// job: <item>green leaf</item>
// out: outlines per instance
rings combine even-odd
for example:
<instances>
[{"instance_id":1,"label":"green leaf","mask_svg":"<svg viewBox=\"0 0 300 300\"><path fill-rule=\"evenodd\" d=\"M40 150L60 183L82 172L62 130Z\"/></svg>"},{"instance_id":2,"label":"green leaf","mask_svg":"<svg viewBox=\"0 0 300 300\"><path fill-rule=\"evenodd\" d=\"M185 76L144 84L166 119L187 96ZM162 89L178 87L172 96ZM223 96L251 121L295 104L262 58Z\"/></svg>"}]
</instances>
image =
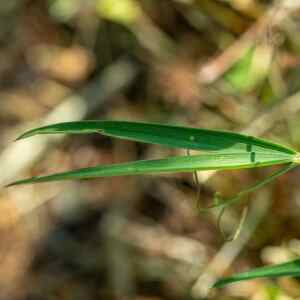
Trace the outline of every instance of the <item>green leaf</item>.
<instances>
[{"instance_id":1,"label":"green leaf","mask_svg":"<svg viewBox=\"0 0 300 300\"><path fill-rule=\"evenodd\" d=\"M254 152L273 153L275 152L291 154L295 154L295 151L284 146L250 136L240 134L232 132L213 130L174 126L146 123L119 121L83 121L79 122L70 122L55 124L34 129L24 133L17 139L21 139L40 134L55 134L60 133L75 134L98 133L109 136L147 143L158 144L169 147L209 151L219 151L231 153L245 153Z\"/></svg>"},{"instance_id":2,"label":"green leaf","mask_svg":"<svg viewBox=\"0 0 300 300\"><path fill-rule=\"evenodd\" d=\"M214 285L214 287L219 288L226 286L226 285L242 281L247 280L258 278L272 278L284 276L291 276L296 277L300 276L300 259L295 260L286 263L263 267L258 268L245 272L234 275L230 277L223 278L217 281Z\"/></svg>"},{"instance_id":3,"label":"green leaf","mask_svg":"<svg viewBox=\"0 0 300 300\"><path fill-rule=\"evenodd\" d=\"M224 154L216 153L188 156L175 156L163 159L153 160L142 160L125 163L94 167L81 169L63 173L59 173L47 176L38 177L34 177L12 183L8 186L23 184L74 179L83 179L101 177L105 177L131 175L157 173L180 172L190 172L196 170L222 170L231 169L250 168L266 166L278 164L290 163L294 160L294 155L283 153L275 153L252 152L250 153L226 153Z\"/></svg>"},{"instance_id":4,"label":"green leaf","mask_svg":"<svg viewBox=\"0 0 300 300\"><path fill-rule=\"evenodd\" d=\"M255 51L255 46L252 45L252 46L248 48L238 62L235 63L224 75L224 79L230 83L237 91L244 90L249 84L249 76L252 62Z\"/></svg>"},{"instance_id":5,"label":"green leaf","mask_svg":"<svg viewBox=\"0 0 300 300\"><path fill-rule=\"evenodd\" d=\"M258 86L265 80L268 75L270 71L270 67L272 60L273 49L264 45L251 45L245 52L238 62L234 65L225 73L223 77L224 81L229 83L230 87L232 87L234 93L248 92L254 89Z\"/></svg>"}]
</instances>

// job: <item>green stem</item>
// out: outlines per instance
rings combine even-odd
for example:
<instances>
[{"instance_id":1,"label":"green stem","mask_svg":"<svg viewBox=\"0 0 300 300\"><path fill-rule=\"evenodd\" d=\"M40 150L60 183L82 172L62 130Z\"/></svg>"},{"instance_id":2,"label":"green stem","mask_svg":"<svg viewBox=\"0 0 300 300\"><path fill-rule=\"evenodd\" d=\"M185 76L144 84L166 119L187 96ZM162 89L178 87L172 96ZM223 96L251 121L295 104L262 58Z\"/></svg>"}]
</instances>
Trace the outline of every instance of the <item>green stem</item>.
<instances>
[{"instance_id":1,"label":"green stem","mask_svg":"<svg viewBox=\"0 0 300 300\"><path fill-rule=\"evenodd\" d=\"M244 196L259 189L264 186L273 181L278 177L284 174L290 170L296 167L298 164L294 163L290 163L287 165L275 172L265 179L259 181L247 188L238 193L236 196L228 198L228 199L218 204L216 204L206 208L201 208L200 211L207 211L210 209L217 208L221 208L223 209L237 202Z\"/></svg>"}]
</instances>

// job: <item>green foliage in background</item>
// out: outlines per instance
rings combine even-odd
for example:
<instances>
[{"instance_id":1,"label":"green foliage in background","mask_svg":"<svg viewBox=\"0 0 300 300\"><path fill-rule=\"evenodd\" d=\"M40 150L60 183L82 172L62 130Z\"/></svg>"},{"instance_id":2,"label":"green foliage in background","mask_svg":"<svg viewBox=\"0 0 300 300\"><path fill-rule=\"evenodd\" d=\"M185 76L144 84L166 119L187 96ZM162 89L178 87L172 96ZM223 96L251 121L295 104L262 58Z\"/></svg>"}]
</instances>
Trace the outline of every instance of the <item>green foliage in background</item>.
<instances>
[{"instance_id":1,"label":"green foliage in background","mask_svg":"<svg viewBox=\"0 0 300 300\"><path fill-rule=\"evenodd\" d=\"M260 86L263 81L267 78L270 71L270 67L272 62L273 52L272 48L265 45L253 45L246 50L244 54L224 75L224 81L229 84L230 87L234 93L243 93L248 92Z\"/></svg>"}]
</instances>

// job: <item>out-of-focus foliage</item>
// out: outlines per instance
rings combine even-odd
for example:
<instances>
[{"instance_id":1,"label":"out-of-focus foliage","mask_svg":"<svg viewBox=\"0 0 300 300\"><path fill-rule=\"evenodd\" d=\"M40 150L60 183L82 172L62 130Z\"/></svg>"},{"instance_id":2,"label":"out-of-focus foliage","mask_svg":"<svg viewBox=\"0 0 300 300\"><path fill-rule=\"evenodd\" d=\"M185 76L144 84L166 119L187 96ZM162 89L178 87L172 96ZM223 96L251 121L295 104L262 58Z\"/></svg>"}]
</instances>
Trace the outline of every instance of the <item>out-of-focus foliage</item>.
<instances>
[{"instance_id":1,"label":"out-of-focus foliage","mask_svg":"<svg viewBox=\"0 0 300 300\"><path fill-rule=\"evenodd\" d=\"M67 22L71 20L79 11L81 7L85 3L81 0L54 0L49 2L49 13L55 18L60 21Z\"/></svg>"},{"instance_id":2,"label":"out-of-focus foliage","mask_svg":"<svg viewBox=\"0 0 300 300\"><path fill-rule=\"evenodd\" d=\"M228 82L232 87L235 93L247 92L259 87L267 78L269 71L272 59L272 48L265 46L251 46L246 52L235 64L228 72L224 74L224 80Z\"/></svg>"},{"instance_id":3,"label":"out-of-focus foliage","mask_svg":"<svg viewBox=\"0 0 300 300\"><path fill-rule=\"evenodd\" d=\"M137 19L141 17L141 11L137 1L133 0L115 1L117 0L99 0L96 7L97 11L101 17L108 19L114 22L120 23L125 25L134 23Z\"/></svg>"}]
</instances>

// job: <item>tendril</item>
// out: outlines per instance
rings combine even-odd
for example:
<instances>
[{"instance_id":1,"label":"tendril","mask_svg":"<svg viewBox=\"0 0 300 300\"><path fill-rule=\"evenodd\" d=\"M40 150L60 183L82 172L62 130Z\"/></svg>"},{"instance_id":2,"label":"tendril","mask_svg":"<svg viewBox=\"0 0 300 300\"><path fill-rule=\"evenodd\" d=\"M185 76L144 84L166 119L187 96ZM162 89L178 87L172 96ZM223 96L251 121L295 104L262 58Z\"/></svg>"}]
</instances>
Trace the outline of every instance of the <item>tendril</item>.
<instances>
[{"instance_id":1,"label":"tendril","mask_svg":"<svg viewBox=\"0 0 300 300\"><path fill-rule=\"evenodd\" d=\"M220 210L217 221L217 226L224 239L226 242L235 240L239 235L246 219L248 210L248 206L244 206L241 218L237 227L233 234L228 236L225 233L222 227L222 218L227 208L238 202L242 200L242 198L250 193L255 191L273 181L278 177L289 171L298 165L295 163L290 163L285 165L280 169L276 171L270 175L266 178L258 181L257 182L241 191L234 196L226 199L226 198L221 197L220 193L216 192L213 198L213 205L206 207L201 207L200 195L201 189L199 178L196 169L193 173L193 177L194 183L197 187L197 191L195 205L198 212L207 212L212 209L219 208ZM187 148L187 155L190 156L190 152Z\"/></svg>"},{"instance_id":2,"label":"tendril","mask_svg":"<svg viewBox=\"0 0 300 300\"><path fill-rule=\"evenodd\" d=\"M226 235L222 227L222 223L221 222L223 217L226 210L226 208L225 207L221 208L221 210L218 216L217 225L219 231L222 235L224 241L226 242L230 242L236 240L239 236L241 232L247 216L248 210L248 206L245 206L243 209L241 218L237 227L234 232L230 235Z\"/></svg>"}]
</instances>

